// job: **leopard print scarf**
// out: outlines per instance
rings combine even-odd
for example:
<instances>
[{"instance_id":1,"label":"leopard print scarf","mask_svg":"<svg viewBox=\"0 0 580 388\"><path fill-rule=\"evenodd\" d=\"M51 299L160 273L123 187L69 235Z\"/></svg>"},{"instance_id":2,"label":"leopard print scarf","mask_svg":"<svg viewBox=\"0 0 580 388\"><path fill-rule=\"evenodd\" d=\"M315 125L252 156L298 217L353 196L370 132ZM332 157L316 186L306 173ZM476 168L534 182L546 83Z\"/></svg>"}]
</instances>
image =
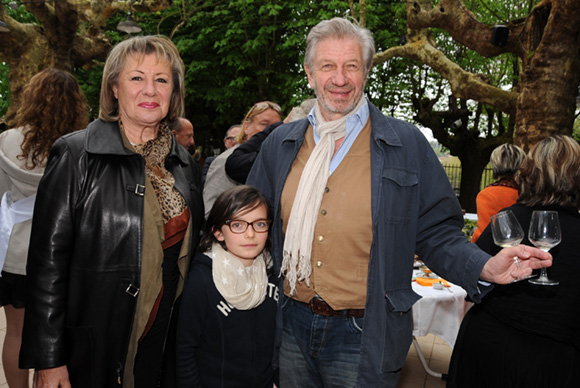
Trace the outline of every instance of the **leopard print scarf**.
<instances>
[{"instance_id":1,"label":"leopard print scarf","mask_svg":"<svg viewBox=\"0 0 580 388\"><path fill-rule=\"evenodd\" d=\"M172 141L172 137L169 129L166 123L162 122L159 128L157 137L144 143L133 146L136 152L140 154L144 157L146 165L146 173L151 182L154 189L161 208L164 223L182 214L185 210L187 206L185 200L175 187L175 179L165 167L165 161L171 149Z\"/></svg>"}]
</instances>

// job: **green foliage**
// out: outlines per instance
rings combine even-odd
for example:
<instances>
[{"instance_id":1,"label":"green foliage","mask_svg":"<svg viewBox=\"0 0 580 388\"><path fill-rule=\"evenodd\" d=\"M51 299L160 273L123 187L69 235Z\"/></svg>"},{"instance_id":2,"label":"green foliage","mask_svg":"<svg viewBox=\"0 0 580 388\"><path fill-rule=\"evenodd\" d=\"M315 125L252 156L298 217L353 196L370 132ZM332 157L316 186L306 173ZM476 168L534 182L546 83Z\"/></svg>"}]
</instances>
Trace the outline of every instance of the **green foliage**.
<instances>
[{"instance_id":1,"label":"green foliage","mask_svg":"<svg viewBox=\"0 0 580 388\"><path fill-rule=\"evenodd\" d=\"M492 164L488 164L484 170L482 175L480 187L480 190L482 190L490 184L494 182L495 180L493 177L493 171L491 165Z\"/></svg>"},{"instance_id":2,"label":"green foliage","mask_svg":"<svg viewBox=\"0 0 580 388\"><path fill-rule=\"evenodd\" d=\"M412 90L409 86L410 73L408 69L413 63L406 59L396 58L378 66L373 67L367 85L367 91L370 98L377 107L393 115L399 116L403 113L409 120L412 115L409 95ZM384 51L392 47L400 45L400 39L407 33L405 2L393 2L387 7L381 2L367 2L367 26L373 33L377 52Z\"/></svg>"},{"instance_id":3,"label":"green foliage","mask_svg":"<svg viewBox=\"0 0 580 388\"><path fill-rule=\"evenodd\" d=\"M92 68L88 69L78 68L72 72L77 79L85 96L89 108L89 112L91 119L95 119L98 117L100 90L103 71L103 64L96 63Z\"/></svg>"},{"instance_id":4,"label":"green foliage","mask_svg":"<svg viewBox=\"0 0 580 388\"><path fill-rule=\"evenodd\" d=\"M189 13L189 17L171 37L180 50L186 69L186 115L194 122L196 141L200 144L206 144L208 149L220 146L224 131L232 124L241 122L246 113L255 102L266 100L275 101L281 105L284 113L289 113L293 106L310 97L311 92L308 88L305 74L302 68L306 32L321 19L346 14L349 5L343 1L321 1L314 6L310 1L287 2L272 0L240 0L220 2L194 2L186 0L183 4L176 4L176 8L182 6L190 10L196 7L197 11ZM162 24L160 32L168 35L169 31Z\"/></svg>"},{"instance_id":5,"label":"green foliage","mask_svg":"<svg viewBox=\"0 0 580 388\"><path fill-rule=\"evenodd\" d=\"M464 218L464 226L462 230L465 237L469 239L471 242L471 235L472 237L474 231L477 226L477 221L472 220Z\"/></svg>"},{"instance_id":6,"label":"green foliage","mask_svg":"<svg viewBox=\"0 0 580 388\"><path fill-rule=\"evenodd\" d=\"M8 64L0 61L0 118L4 117L10 104L11 98L11 94L9 86L8 77Z\"/></svg>"},{"instance_id":7,"label":"green foliage","mask_svg":"<svg viewBox=\"0 0 580 388\"><path fill-rule=\"evenodd\" d=\"M22 23L26 23L39 24L38 20L32 13L28 12L23 4L19 2L19 6L15 10L10 7L5 6L5 10L7 11L8 15Z\"/></svg>"},{"instance_id":8,"label":"green foliage","mask_svg":"<svg viewBox=\"0 0 580 388\"><path fill-rule=\"evenodd\" d=\"M577 113L575 122L574 123L572 134L572 137L576 140L580 142L580 113Z\"/></svg>"}]
</instances>

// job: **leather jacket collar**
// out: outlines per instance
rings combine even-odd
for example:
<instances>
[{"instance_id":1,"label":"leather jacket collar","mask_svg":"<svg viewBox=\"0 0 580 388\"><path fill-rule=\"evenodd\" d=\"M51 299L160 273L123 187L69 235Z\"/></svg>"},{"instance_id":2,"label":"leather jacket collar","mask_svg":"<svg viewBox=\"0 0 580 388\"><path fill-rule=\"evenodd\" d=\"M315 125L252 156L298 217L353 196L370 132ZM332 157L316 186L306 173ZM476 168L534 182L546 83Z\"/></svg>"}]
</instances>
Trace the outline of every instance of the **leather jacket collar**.
<instances>
[{"instance_id":1,"label":"leather jacket collar","mask_svg":"<svg viewBox=\"0 0 580 388\"><path fill-rule=\"evenodd\" d=\"M85 142L84 146L86 151L89 153L107 155L123 155L130 156L136 154L124 146L118 122L111 122L98 119L89 124L86 130ZM181 165L187 166L189 163L185 149L180 149L172 134L173 140L168 158L176 158Z\"/></svg>"}]
</instances>

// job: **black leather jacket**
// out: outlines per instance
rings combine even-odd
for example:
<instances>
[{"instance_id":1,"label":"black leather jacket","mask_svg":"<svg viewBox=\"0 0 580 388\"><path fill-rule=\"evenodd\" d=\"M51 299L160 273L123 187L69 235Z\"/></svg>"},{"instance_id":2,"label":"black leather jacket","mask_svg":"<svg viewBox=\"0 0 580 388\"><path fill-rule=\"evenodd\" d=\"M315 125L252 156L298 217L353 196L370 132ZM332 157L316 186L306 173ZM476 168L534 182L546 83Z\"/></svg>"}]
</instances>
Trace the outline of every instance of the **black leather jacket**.
<instances>
[{"instance_id":1,"label":"black leather jacket","mask_svg":"<svg viewBox=\"0 0 580 388\"><path fill-rule=\"evenodd\" d=\"M140 286L141 256L143 233L145 166L143 157L125 148L117 123L95 120L87 129L64 136L53 145L44 177L40 183L35 206L27 270L27 302L20 362L21 367L43 369L67 365L72 387L120 387L137 298L136 291ZM191 248L195 246L204 214L200 188L201 175L198 167L187 152L174 141L169 155L166 160L166 167L175 179L175 186L184 197L191 213Z\"/></svg>"}]
</instances>

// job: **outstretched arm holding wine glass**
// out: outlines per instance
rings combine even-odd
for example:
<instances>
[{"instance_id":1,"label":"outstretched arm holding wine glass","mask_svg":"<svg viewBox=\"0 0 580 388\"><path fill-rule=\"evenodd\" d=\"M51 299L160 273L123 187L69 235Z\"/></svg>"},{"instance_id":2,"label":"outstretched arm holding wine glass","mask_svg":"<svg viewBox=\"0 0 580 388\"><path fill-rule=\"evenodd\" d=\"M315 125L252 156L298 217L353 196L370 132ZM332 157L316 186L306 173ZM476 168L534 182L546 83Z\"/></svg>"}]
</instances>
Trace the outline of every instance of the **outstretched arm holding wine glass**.
<instances>
[{"instance_id":1,"label":"outstretched arm holding wine glass","mask_svg":"<svg viewBox=\"0 0 580 388\"><path fill-rule=\"evenodd\" d=\"M508 284L519 278L531 275L532 270L548 267L552 265L552 256L548 253L536 248L525 245L519 245L515 247L504 248L489 260L483 268L479 279L498 284ZM514 257L518 257L519 262L514 261ZM516 267L518 262L520 268Z\"/></svg>"}]
</instances>

